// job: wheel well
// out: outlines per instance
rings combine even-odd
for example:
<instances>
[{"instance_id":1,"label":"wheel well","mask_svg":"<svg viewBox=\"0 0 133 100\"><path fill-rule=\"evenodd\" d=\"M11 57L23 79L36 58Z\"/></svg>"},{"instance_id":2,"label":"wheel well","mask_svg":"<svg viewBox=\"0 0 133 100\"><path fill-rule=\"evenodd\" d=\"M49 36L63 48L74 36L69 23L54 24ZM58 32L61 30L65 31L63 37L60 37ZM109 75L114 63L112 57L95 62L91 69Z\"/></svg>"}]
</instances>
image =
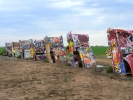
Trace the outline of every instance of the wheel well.
<instances>
[{"instance_id":1,"label":"wheel well","mask_svg":"<svg viewBox=\"0 0 133 100\"><path fill-rule=\"evenodd\" d=\"M74 60L77 61L78 61L79 65L79 67L83 67L81 59L79 52L80 51L75 50L77 51L73 51L74 56ZM76 57L75 58L75 56L76 56Z\"/></svg>"},{"instance_id":2,"label":"wheel well","mask_svg":"<svg viewBox=\"0 0 133 100\"><path fill-rule=\"evenodd\" d=\"M131 70L130 66L126 60L124 60L124 63L126 71L127 74L131 74Z\"/></svg>"},{"instance_id":3,"label":"wheel well","mask_svg":"<svg viewBox=\"0 0 133 100\"><path fill-rule=\"evenodd\" d=\"M54 52L52 51L50 51L50 55L52 60L53 60L53 63L55 63L55 61Z\"/></svg>"}]
</instances>

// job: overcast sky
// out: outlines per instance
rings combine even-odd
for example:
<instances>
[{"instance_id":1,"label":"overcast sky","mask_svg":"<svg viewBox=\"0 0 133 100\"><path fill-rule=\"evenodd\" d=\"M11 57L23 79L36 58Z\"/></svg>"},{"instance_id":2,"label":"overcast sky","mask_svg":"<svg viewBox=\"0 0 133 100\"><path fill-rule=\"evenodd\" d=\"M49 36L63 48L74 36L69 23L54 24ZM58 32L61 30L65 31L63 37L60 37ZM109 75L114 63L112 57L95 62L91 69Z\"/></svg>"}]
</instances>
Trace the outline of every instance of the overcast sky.
<instances>
[{"instance_id":1,"label":"overcast sky","mask_svg":"<svg viewBox=\"0 0 133 100\"><path fill-rule=\"evenodd\" d=\"M67 45L66 38L66 34L71 31L74 33L83 34L89 34L90 41L90 45L102 45L106 46L108 45L106 32L109 27L112 28L121 28L126 30L133 29L133 1L131 0L0 0L0 46L4 46L6 41L7 42L12 42L12 41L16 42L20 40L33 39L43 39L46 35L49 36L58 36L63 35L64 40L64 44Z\"/></svg>"}]
</instances>

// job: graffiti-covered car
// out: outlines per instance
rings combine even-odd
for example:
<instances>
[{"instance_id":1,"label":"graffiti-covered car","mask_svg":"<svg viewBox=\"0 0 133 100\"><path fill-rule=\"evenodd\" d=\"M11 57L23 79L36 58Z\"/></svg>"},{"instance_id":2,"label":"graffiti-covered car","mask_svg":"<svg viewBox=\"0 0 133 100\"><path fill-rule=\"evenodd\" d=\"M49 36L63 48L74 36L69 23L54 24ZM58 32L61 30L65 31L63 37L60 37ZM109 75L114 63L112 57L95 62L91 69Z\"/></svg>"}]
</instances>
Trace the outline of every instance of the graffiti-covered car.
<instances>
[{"instance_id":1,"label":"graffiti-covered car","mask_svg":"<svg viewBox=\"0 0 133 100\"><path fill-rule=\"evenodd\" d=\"M34 59L38 61L40 60L44 60L48 58L46 58L45 49L44 40L34 40L34 48L35 54L34 55Z\"/></svg>"},{"instance_id":2,"label":"graffiti-covered car","mask_svg":"<svg viewBox=\"0 0 133 100\"><path fill-rule=\"evenodd\" d=\"M114 73L120 74L123 75L132 74L133 76L133 44L132 46L133 40L133 31L128 31L121 29L112 29L110 28L107 30L108 44L110 47L110 52L107 52L111 54L107 54L112 56L107 58L111 58L112 60L112 64Z\"/></svg>"},{"instance_id":3,"label":"graffiti-covered car","mask_svg":"<svg viewBox=\"0 0 133 100\"><path fill-rule=\"evenodd\" d=\"M14 57L18 57L20 54L19 49L20 51L20 43L18 42L12 42L12 56Z\"/></svg>"},{"instance_id":4,"label":"graffiti-covered car","mask_svg":"<svg viewBox=\"0 0 133 100\"><path fill-rule=\"evenodd\" d=\"M33 40L31 39L27 40L19 40L20 46L20 52L21 58L33 58L34 54L34 47Z\"/></svg>"},{"instance_id":5,"label":"graffiti-covered car","mask_svg":"<svg viewBox=\"0 0 133 100\"><path fill-rule=\"evenodd\" d=\"M12 43L5 43L6 54L8 57L11 53L12 55Z\"/></svg>"},{"instance_id":6,"label":"graffiti-covered car","mask_svg":"<svg viewBox=\"0 0 133 100\"><path fill-rule=\"evenodd\" d=\"M49 62L54 63L60 61L66 61L66 54L64 49L63 38L62 36L56 37L47 37L47 35L44 39L44 42L46 50L46 54L47 58L49 61Z\"/></svg>"},{"instance_id":7,"label":"graffiti-covered car","mask_svg":"<svg viewBox=\"0 0 133 100\"><path fill-rule=\"evenodd\" d=\"M67 39L68 45L66 49L67 49L67 63L69 63L72 65L70 66L77 67L75 66L84 67L90 67L94 65L95 65L95 60L93 52L91 48L90 47L89 42L89 38L88 34L73 34L72 32L68 32L70 33L67 33Z\"/></svg>"}]
</instances>

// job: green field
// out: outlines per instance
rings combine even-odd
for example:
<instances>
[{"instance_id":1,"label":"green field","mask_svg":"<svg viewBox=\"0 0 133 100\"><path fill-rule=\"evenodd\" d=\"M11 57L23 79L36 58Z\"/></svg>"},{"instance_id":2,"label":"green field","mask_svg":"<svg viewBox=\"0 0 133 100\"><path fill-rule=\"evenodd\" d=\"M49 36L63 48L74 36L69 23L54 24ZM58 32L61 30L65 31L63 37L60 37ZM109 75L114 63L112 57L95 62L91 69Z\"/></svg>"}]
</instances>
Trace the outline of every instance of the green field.
<instances>
[{"instance_id":1,"label":"green field","mask_svg":"<svg viewBox=\"0 0 133 100\"><path fill-rule=\"evenodd\" d=\"M106 55L106 50L110 47L106 46L94 46L90 48L92 49L95 56L95 57L99 58L103 58L104 57L105 59Z\"/></svg>"},{"instance_id":2,"label":"green field","mask_svg":"<svg viewBox=\"0 0 133 100\"><path fill-rule=\"evenodd\" d=\"M6 52L6 51L5 47L0 47L0 55L1 55Z\"/></svg>"},{"instance_id":3,"label":"green field","mask_svg":"<svg viewBox=\"0 0 133 100\"><path fill-rule=\"evenodd\" d=\"M103 46L104 47L97 46L92 47L90 48L92 49L94 54L99 55L105 55L106 51L109 47Z\"/></svg>"}]
</instances>

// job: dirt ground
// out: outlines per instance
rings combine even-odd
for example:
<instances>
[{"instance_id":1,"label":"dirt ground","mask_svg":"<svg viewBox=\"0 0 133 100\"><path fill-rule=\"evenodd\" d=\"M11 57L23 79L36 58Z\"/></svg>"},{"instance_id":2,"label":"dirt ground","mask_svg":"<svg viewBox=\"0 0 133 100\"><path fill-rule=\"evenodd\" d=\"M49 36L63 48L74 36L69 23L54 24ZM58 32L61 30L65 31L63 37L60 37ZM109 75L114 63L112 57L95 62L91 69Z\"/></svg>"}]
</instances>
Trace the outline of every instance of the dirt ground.
<instances>
[{"instance_id":1,"label":"dirt ground","mask_svg":"<svg viewBox=\"0 0 133 100\"><path fill-rule=\"evenodd\" d=\"M108 74L104 72L104 68L77 68L79 67L74 68L69 66L65 66L65 63L59 62L61 63L54 64L38 61L33 61L14 58L10 57L0 56L0 100L133 100L133 84L132 77L129 77L112 74ZM110 60L106 59L96 59L97 63L97 64L110 65Z\"/></svg>"}]
</instances>

